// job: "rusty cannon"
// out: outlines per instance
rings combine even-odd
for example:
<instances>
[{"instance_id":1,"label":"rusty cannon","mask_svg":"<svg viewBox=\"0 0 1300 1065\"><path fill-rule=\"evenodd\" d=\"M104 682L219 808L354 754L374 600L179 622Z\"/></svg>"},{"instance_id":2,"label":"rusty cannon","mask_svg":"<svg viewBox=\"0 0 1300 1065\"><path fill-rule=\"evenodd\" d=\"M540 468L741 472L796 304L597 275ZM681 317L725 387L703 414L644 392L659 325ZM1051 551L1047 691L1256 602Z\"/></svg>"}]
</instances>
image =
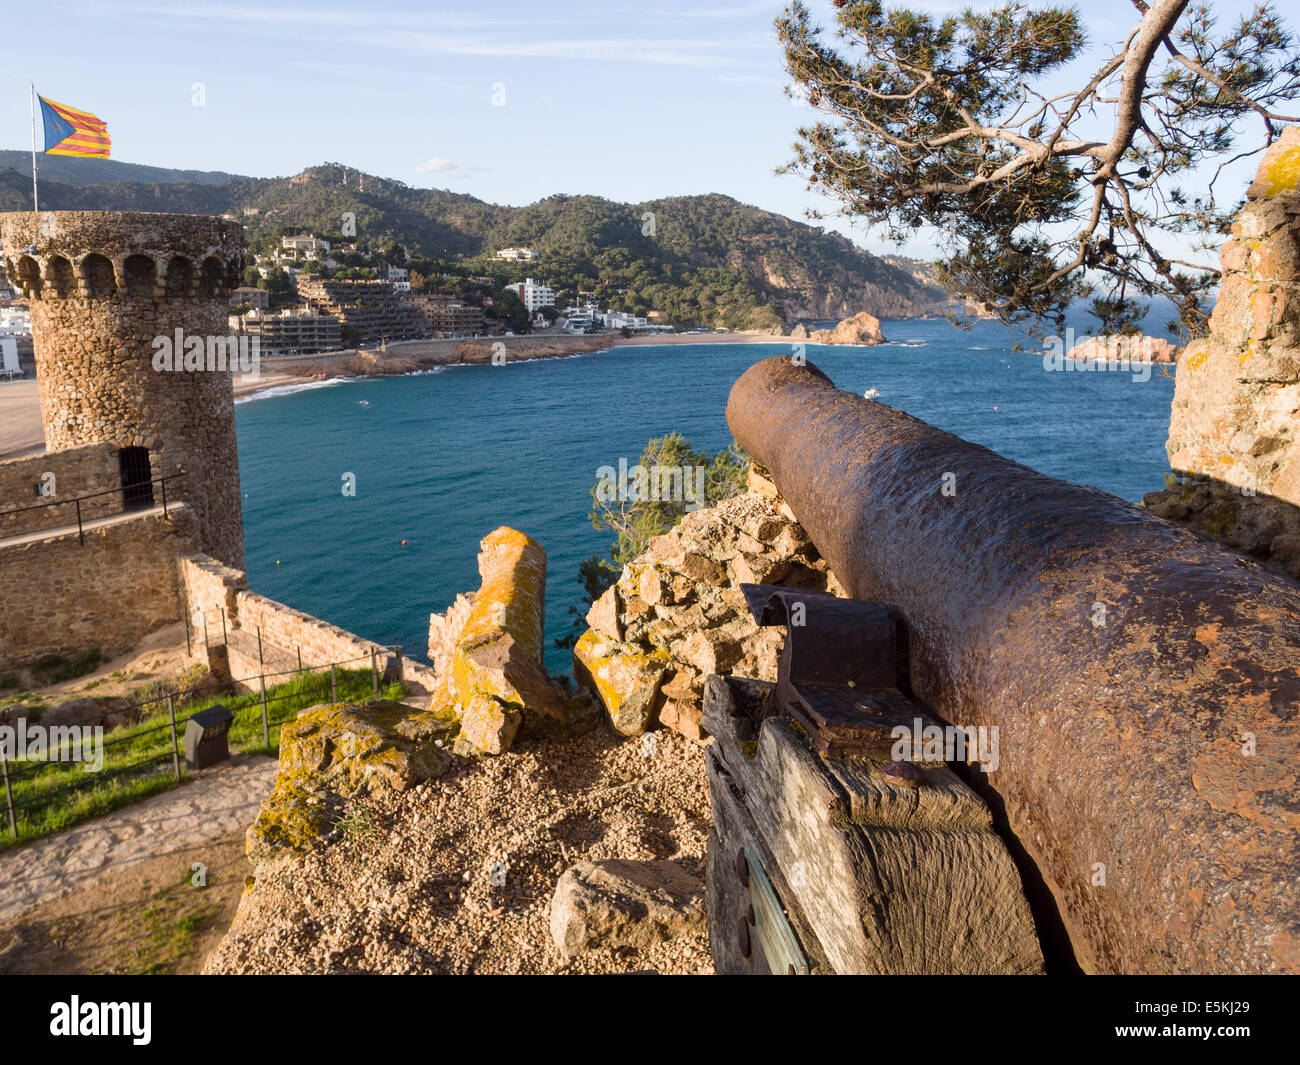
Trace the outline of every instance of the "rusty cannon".
<instances>
[{"instance_id":1,"label":"rusty cannon","mask_svg":"<svg viewBox=\"0 0 1300 1065\"><path fill-rule=\"evenodd\" d=\"M1069 966L1096 973L1300 972L1300 743L1300 583L1101 491L1051 478L884 405L838 390L822 371L784 356L756 363L734 384L725 413L736 440L762 465L851 598L888 605L900 622L901 690L933 719L953 727L997 729L1000 757L994 771L956 767L989 808L1025 885L1039 937ZM840 801L827 784L827 804Z\"/></svg>"}]
</instances>

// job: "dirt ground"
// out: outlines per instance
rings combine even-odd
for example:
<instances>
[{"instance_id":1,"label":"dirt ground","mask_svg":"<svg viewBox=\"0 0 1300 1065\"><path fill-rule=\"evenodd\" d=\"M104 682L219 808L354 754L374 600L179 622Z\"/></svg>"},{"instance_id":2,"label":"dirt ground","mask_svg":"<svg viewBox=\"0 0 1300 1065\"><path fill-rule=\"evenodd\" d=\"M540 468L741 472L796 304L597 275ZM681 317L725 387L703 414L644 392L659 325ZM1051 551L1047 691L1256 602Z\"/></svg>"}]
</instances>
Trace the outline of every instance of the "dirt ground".
<instances>
[{"instance_id":1,"label":"dirt ground","mask_svg":"<svg viewBox=\"0 0 1300 1065\"><path fill-rule=\"evenodd\" d=\"M102 663L88 674L52 685L25 689L31 695L38 696L48 705L83 697L125 697L151 682L172 678L198 661L187 653L184 624L179 622L155 631L147 636L128 653ZM0 693L1 704L9 693Z\"/></svg>"},{"instance_id":2,"label":"dirt ground","mask_svg":"<svg viewBox=\"0 0 1300 1065\"><path fill-rule=\"evenodd\" d=\"M702 880L710 823L704 748L668 730L626 739L606 727L562 741L524 740L499 757L458 761L446 775L402 792L383 792L349 803L337 841L324 840L301 858L261 866L226 938L207 960L205 973L307 973L712 973L706 934L683 935L641 949L600 947L568 960L556 949L549 927L551 901L560 875L577 862L607 859L671 860Z\"/></svg>"},{"instance_id":3,"label":"dirt ground","mask_svg":"<svg viewBox=\"0 0 1300 1065\"><path fill-rule=\"evenodd\" d=\"M221 940L232 919L250 869L244 851L243 832L236 832L153 859L129 865L61 898L45 902L12 921L0 923L0 974L190 974L200 972L205 959ZM197 886L196 862L204 865L206 887Z\"/></svg>"}]
</instances>

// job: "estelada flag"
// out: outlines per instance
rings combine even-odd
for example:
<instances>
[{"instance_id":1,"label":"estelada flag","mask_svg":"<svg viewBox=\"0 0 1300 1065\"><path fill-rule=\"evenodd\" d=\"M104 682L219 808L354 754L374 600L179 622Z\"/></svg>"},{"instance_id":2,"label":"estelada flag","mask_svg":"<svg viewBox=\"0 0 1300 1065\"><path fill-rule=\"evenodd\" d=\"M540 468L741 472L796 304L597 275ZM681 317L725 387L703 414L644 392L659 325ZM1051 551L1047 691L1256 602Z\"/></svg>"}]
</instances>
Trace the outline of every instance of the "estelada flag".
<instances>
[{"instance_id":1,"label":"estelada flag","mask_svg":"<svg viewBox=\"0 0 1300 1065\"><path fill-rule=\"evenodd\" d=\"M42 108L45 142L45 154L109 158L110 152L110 138L105 123L95 115L38 96Z\"/></svg>"}]
</instances>

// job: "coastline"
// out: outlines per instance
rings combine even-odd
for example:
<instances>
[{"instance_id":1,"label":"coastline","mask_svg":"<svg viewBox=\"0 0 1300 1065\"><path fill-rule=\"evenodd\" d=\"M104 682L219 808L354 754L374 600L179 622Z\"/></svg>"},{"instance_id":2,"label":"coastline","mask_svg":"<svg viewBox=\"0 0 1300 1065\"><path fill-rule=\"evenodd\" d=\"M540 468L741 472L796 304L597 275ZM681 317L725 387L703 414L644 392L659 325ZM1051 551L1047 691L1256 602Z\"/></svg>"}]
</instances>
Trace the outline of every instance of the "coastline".
<instances>
[{"instance_id":1,"label":"coastline","mask_svg":"<svg viewBox=\"0 0 1300 1065\"><path fill-rule=\"evenodd\" d=\"M767 343L794 342L789 336L745 332L734 333L659 334L642 336L545 334L510 337L417 340L390 344L384 349L358 349L304 356L263 357L257 379L249 379L235 373L232 384L236 402L249 400L267 392L318 382L361 377L404 375L446 366L484 364L491 362L495 344L504 344L508 361L562 358L619 347L735 343ZM0 384L0 461L32 455L44 451L42 426L36 378Z\"/></svg>"}]
</instances>

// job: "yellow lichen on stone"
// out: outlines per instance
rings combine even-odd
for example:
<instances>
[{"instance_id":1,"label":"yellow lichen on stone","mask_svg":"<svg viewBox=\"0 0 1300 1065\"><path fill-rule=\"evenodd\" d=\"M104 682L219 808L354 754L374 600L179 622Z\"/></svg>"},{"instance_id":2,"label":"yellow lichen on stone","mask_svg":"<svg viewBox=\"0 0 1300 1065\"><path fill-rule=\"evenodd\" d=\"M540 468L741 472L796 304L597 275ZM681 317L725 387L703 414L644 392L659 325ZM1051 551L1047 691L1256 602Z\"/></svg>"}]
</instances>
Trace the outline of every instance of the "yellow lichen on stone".
<instances>
[{"instance_id":1,"label":"yellow lichen on stone","mask_svg":"<svg viewBox=\"0 0 1300 1065\"><path fill-rule=\"evenodd\" d=\"M383 701L365 704L351 703L323 704L306 710L281 728L280 767L272 795L267 799L246 836L248 856L255 863L286 853L303 851L328 832L341 807L350 796L379 789L403 790L445 771L451 759L434 742L449 732L448 723L433 714L394 702Z\"/></svg>"},{"instance_id":2,"label":"yellow lichen on stone","mask_svg":"<svg viewBox=\"0 0 1300 1065\"><path fill-rule=\"evenodd\" d=\"M482 541L478 564L482 581L458 641L462 648L494 637L503 632L509 632L527 653L541 660L543 641L546 552L540 544L522 532L501 526Z\"/></svg>"},{"instance_id":3,"label":"yellow lichen on stone","mask_svg":"<svg viewBox=\"0 0 1300 1065\"><path fill-rule=\"evenodd\" d=\"M1253 182L1247 191L1248 199L1262 199L1285 193L1295 192L1300 185L1300 127L1288 126L1282 130L1280 138L1270 146L1260 164Z\"/></svg>"},{"instance_id":4,"label":"yellow lichen on stone","mask_svg":"<svg viewBox=\"0 0 1300 1065\"><path fill-rule=\"evenodd\" d=\"M629 653L618 643L603 636L591 628L579 638L574 650L575 671L581 681L594 691L604 706L615 729L626 735L635 735L645 731L652 721L659 689L671 660L667 651L658 648L644 653Z\"/></svg>"},{"instance_id":5,"label":"yellow lichen on stone","mask_svg":"<svg viewBox=\"0 0 1300 1065\"><path fill-rule=\"evenodd\" d=\"M569 703L541 666L544 626L546 552L537 541L514 529L501 526L482 541L478 564L482 583L474 598L445 672L440 677L431 698L430 712L459 721L458 749L465 753L504 754L523 723L526 710L544 727L562 727L568 719Z\"/></svg>"}]
</instances>

